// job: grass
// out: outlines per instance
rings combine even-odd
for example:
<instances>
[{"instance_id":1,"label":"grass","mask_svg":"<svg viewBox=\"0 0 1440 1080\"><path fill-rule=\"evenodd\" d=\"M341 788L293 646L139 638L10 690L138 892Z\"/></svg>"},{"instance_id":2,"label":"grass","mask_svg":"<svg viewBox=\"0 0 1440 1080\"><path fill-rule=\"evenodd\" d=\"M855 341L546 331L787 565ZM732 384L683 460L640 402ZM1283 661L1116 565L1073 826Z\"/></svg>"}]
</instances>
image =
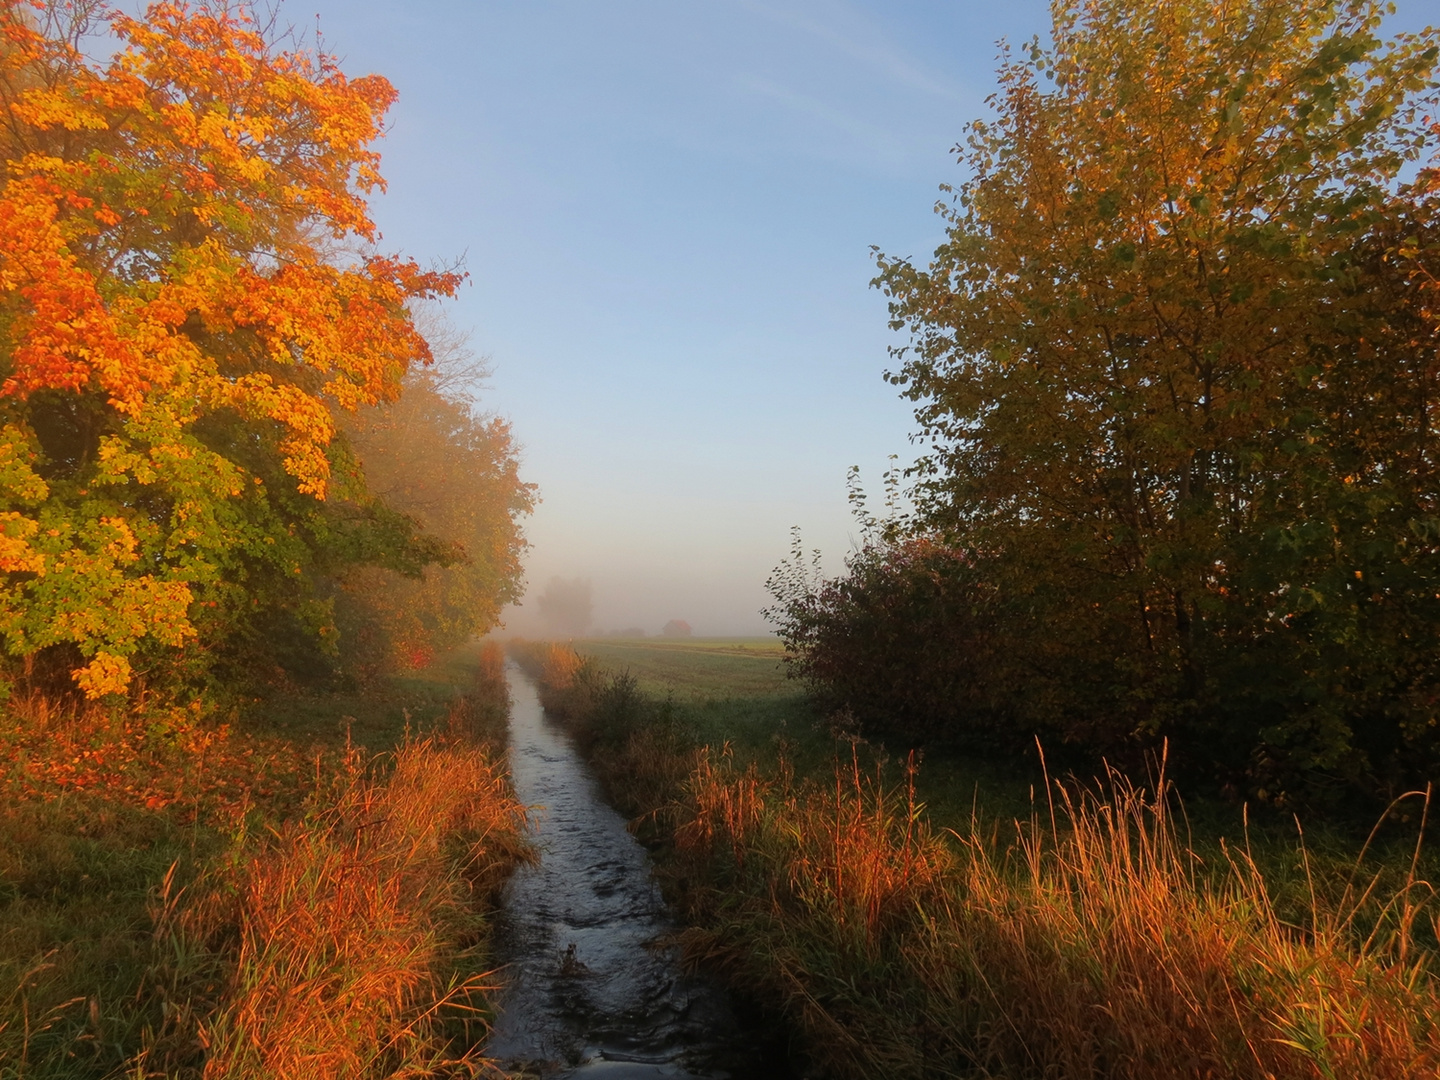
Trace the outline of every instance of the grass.
<instances>
[{"instance_id":1,"label":"grass","mask_svg":"<svg viewBox=\"0 0 1440 1080\"><path fill-rule=\"evenodd\" d=\"M0 723L0 901L0 1077L386 1076L452 1062L479 1069L476 1047L483 1033L486 907L499 879L520 856L520 814L494 761L507 707L499 654L476 646L378 694L329 699L295 696L224 724L190 711L66 714L21 701Z\"/></svg>"},{"instance_id":2,"label":"grass","mask_svg":"<svg viewBox=\"0 0 1440 1080\"><path fill-rule=\"evenodd\" d=\"M817 1072L840 1077L1250 1078L1419 1077L1440 1073L1440 992L1434 974L1436 920L1415 835L1429 804L1412 797L1399 809L1415 818L1403 850L1398 835L1362 859L1334 833L1331 852L1270 839L1257 848L1237 821L1237 840L1195 835L1162 775L1143 788L1113 774L1084 783L1041 776L1023 814L993 814L972 797L965 812L953 790L939 817L922 806L924 765L887 760L875 747L831 740L824 761L815 749L827 737L797 724L742 746L696 718L704 708L648 697L636 679L603 672L554 647L521 645L514 653L540 680L546 705L570 719L614 797L655 843L668 891L688 916L690 951L790 1017ZM995 783L1002 791L1026 783L1021 769ZM934 786L964 775L952 762Z\"/></svg>"},{"instance_id":3,"label":"grass","mask_svg":"<svg viewBox=\"0 0 1440 1080\"><path fill-rule=\"evenodd\" d=\"M521 856L524 811L505 790L504 777L482 748L426 739L403 744L384 778L369 777L357 769L317 819L295 822L249 861L237 877L239 916L221 915L220 925L239 923L240 939L225 999L205 1033L210 1043L204 1076L219 1078L431 1074L437 1070L476 1065L483 1028L467 1032L465 1020L483 1019L487 974L465 952L483 939L484 922L471 897L493 893L506 864ZM463 1034L458 1040L445 1037L446 1019Z\"/></svg>"},{"instance_id":4,"label":"grass","mask_svg":"<svg viewBox=\"0 0 1440 1080\"><path fill-rule=\"evenodd\" d=\"M575 651L609 669L628 671L642 692L660 698L671 697L687 703L734 699L794 698L796 688L786 680L782 664L783 646L776 638L659 638L625 639L606 638L575 641Z\"/></svg>"},{"instance_id":5,"label":"grass","mask_svg":"<svg viewBox=\"0 0 1440 1080\"><path fill-rule=\"evenodd\" d=\"M777 638L679 638L589 639L572 642L576 654L608 672L631 676L640 695L673 704L691 742L717 750L726 745L740 758L773 770L781 742L801 772L827 766L835 751L835 741L825 717L816 716L803 689L785 675L783 643ZM1029 813L1034 787L1044 784L1038 761L1001 764L954 756L932 756L916 776L920 797L936 820L955 825L966 821L977 802L1008 816Z\"/></svg>"}]
</instances>

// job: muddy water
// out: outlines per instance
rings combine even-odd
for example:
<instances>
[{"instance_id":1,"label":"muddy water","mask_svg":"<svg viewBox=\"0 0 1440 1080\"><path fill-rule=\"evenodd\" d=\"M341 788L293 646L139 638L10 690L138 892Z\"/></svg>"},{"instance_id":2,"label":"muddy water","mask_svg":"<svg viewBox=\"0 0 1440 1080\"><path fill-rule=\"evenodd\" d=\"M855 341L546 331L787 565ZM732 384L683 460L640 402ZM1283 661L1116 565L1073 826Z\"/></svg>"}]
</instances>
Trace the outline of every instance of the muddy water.
<instances>
[{"instance_id":1,"label":"muddy water","mask_svg":"<svg viewBox=\"0 0 1440 1080\"><path fill-rule=\"evenodd\" d=\"M683 971L677 950L662 943L675 929L653 880L646 850L627 832L625 820L602 800L590 771L557 724L545 717L530 680L512 664L508 670L512 699L510 766L518 798L531 807L540 863L518 870L507 887L499 932L506 983L487 1053L509 1070L548 1077L604 1078L611 1080L786 1077L753 1030L738 1021L725 994L711 982Z\"/></svg>"}]
</instances>

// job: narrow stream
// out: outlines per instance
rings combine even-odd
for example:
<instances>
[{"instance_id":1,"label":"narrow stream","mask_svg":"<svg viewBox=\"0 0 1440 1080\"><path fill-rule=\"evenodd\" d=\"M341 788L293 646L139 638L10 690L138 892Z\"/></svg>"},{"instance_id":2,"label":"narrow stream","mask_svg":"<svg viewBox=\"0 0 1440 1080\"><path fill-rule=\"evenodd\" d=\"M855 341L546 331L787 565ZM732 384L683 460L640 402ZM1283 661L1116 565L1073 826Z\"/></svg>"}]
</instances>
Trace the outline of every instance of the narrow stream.
<instances>
[{"instance_id":1,"label":"narrow stream","mask_svg":"<svg viewBox=\"0 0 1440 1080\"><path fill-rule=\"evenodd\" d=\"M677 927L666 912L644 848L627 830L625 820L603 801L592 774L559 725L545 717L532 683L513 663L507 668L512 700L509 758L513 782L520 801L530 807L540 863L519 869L507 887L497 936L506 973L497 1022L486 1052L508 1070L546 1077L603 1077L607 1080L666 1080L785 1077L790 1074L761 1045L757 1034L738 1021L725 993L710 980L684 972L677 949L659 943Z\"/></svg>"}]
</instances>

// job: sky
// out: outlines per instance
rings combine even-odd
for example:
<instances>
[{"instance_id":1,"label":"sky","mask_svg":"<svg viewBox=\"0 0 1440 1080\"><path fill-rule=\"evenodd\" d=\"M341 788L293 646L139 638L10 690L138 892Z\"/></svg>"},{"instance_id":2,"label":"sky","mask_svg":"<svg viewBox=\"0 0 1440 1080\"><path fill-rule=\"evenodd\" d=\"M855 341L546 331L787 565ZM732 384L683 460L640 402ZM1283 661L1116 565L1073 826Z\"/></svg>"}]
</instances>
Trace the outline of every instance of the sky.
<instances>
[{"instance_id":1,"label":"sky","mask_svg":"<svg viewBox=\"0 0 1440 1080\"><path fill-rule=\"evenodd\" d=\"M381 146L389 189L372 204L385 248L438 264L462 259L469 278L448 313L493 368L481 402L513 422L526 479L538 485L542 503L527 523L529 600L505 615L510 630L536 633L535 599L552 577L592 581L597 630L638 627L655 634L668 619L684 619L701 635L765 633L766 576L788 553L792 526L835 573L857 538L844 487L850 465L877 494L891 455L912 460L913 409L881 377L903 336L888 329L885 297L872 288L873 250L925 260L944 234L934 210L940 184L964 179L952 150L993 89L999 38L1020 44L1050 27L1045 2L781 0L311 0L291 0L281 13L307 30L312 6L326 45L350 75L382 73L401 94ZM1437 17L1440 0L1411 0L1396 25Z\"/></svg>"}]
</instances>

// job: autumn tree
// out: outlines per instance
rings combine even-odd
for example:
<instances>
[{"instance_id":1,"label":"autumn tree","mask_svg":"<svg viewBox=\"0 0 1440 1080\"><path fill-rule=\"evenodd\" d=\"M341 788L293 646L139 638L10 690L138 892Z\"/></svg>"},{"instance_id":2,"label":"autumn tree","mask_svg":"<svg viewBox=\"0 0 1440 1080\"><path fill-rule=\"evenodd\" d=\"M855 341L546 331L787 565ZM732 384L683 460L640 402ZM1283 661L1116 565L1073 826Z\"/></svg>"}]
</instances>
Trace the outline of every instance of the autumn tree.
<instances>
[{"instance_id":1,"label":"autumn tree","mask_svg":"<svg viewBox=\"0 0 1440 1080\"><path fill-rule=\"evenodd\" d=\"M333 617L313 583L347 565L370 562L412 573L445 554L445 545L424 538L412 520L372 498L335 437L337 414L395 399L406 375L431 354L406 305L452 292L458 277L375 251L365 196L382 184L373 144L396 93L379 75L349 79L323 51L285 44L242 5L156 3L136 18L96 5L46 5L0 0L0 524L0 634L10 657L67 671L91 698L127 688L136 667L204 662L248 640L256 649L274 642L279 627L333 640ZM105 31L119 39L113 56L93 62L78 47L85 35Z\"/></svg>"},{"instance_id":2,"label":"autumn tree","mask_svg":"<svg viewBox=\"0 0 1440 1080\"><path fill-rule=\"evenodd\" d=\"M477 394L488 370L470 353L462 336L436 316L422 325L436 358L432 366L409 371L399 400L358 410L343 421L343 428L369 491L387 506L410 516L428 535L450 546L449 553L416 576L377 564L354 567L337 582L336 611L341 634L341 653L347 668L360 676L423 665L439 651L494 628L503 605L519 600L522 586L521 556L527 547L517 520L533 508L534 487L520 480L517 452L508 423L481 410Z\"/></svg>"},{"instance_id":3,"label":"autumn tree","mask_svg":"<svg viewBox=\"0 0 1440 1080\"><path fill-rule=\"evenodd\" d=\"M1269 793L1319 775L1383 786L1440 764L1440 526L1434 441L1436 361L1434 203L1412 179L1435 151L1437 33L1382 38L1379 0L1061 0L1054 7L1053 44L1005 54L991 120L972 125L961 157L970 174L944 210L949 235L928 266L881 256L878 282L891 298L892 325L913 335L890 378L914 401L928 451L918 466L919 532L957 548L1002 598L992 632L1023 668L1008 696L1013 721L1115 746L1167 737Z\"/></svg>"}]
</instances>

